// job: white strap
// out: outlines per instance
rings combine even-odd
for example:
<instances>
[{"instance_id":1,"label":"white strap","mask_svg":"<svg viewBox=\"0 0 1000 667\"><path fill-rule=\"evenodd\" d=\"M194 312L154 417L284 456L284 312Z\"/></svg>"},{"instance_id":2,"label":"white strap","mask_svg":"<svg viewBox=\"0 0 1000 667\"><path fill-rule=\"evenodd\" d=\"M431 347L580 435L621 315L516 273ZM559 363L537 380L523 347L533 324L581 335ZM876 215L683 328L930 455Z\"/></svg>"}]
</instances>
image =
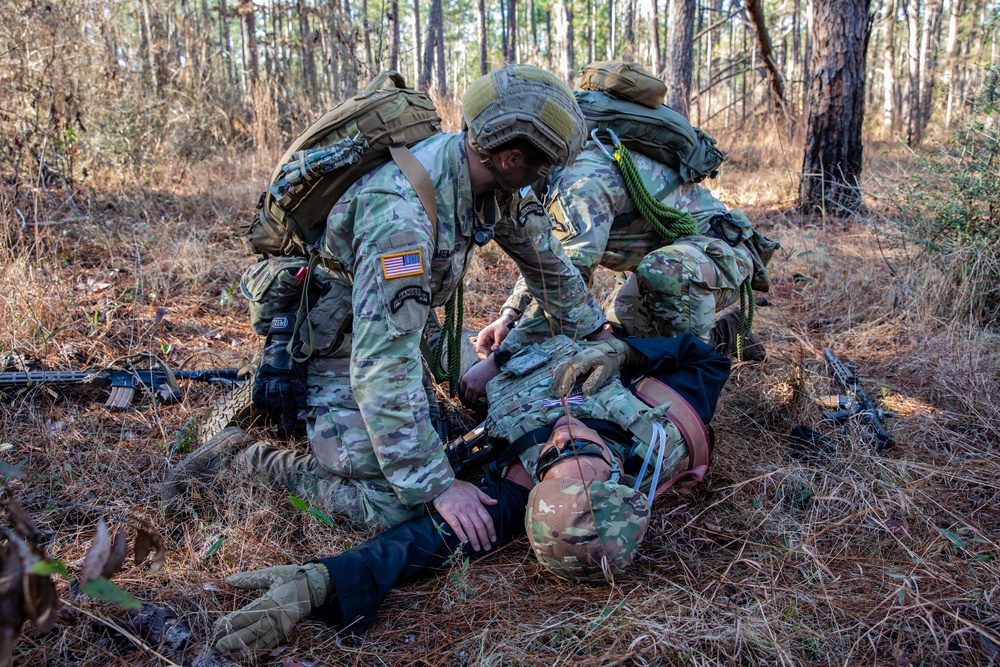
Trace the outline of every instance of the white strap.
<instances>
[{"instance_id":1,"label":"white strap","mask_svg":"<svg viewBox=\"0 0 1000 667\"><path fill-rule=\"evenodd\" d=\"M650 441L649 446L635 483L634 490L638 491L643 479L649 463L655 451L657 458L649 490L648 502L652 504L659 477L661 473L662 465L666 449L667 439L666 433L662 425L656 422L652 422L652 427L653 433Z\"/></svg>"}]
</instances>

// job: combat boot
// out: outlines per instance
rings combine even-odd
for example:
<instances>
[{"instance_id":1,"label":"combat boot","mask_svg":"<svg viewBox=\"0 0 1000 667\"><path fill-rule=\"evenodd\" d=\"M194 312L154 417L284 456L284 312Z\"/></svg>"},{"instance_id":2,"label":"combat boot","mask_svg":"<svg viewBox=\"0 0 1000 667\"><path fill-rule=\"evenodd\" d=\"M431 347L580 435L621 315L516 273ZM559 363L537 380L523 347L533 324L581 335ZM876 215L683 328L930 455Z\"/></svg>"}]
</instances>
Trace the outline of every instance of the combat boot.
<instances>
[{"instance_id":1,"label":"combat boot","mask_svg":"<svg viewBox=\"0 0 1000 667\"><path fill-rule=\"evenodd\" d=\"M164 505L168 506L181 496L186 494L192 481L209 482L218 471L225 467L232 455L256 440L240 427L227 427L177 464L167 477L161 490L161 497Z\"/></svg>"},{"instance_id":2,"label":"combat boot","mask_svg":"<svg viewBox=\"0 0 1000 667\"><path fill-rule=\"evenodd\" d=\"M733 358L737 358L737 333L739 329L739 310L729 310L719 317L710 333L709 343L714 346L718 353ZM751 334L743 337L742 361L763 361L766 356L766 348Z\"/></svg>"}]
</instances>

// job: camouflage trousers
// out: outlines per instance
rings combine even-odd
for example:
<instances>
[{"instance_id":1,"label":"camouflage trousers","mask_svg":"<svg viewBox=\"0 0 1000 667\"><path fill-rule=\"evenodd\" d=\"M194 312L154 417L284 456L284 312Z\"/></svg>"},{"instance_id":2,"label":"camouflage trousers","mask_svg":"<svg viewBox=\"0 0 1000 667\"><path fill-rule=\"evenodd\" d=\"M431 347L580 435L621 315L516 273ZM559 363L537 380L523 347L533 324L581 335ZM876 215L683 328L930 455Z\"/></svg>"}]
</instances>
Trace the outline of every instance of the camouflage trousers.
<instances>
[{"instance_id":1,"label":"camouflage trousers","mask_svg":"<svg viewBox=\"0 0 1000 667\"><path fill-rule=\"evenodd\" d=\"M426 511L423 505L405 505L384 475L368 430L352 388L350 373L353 338L349 330L331 349L315 354L307 363L307 408L299 414L305 420L311 453L307 455L290 451L256 448L246 451L258 471L285 485L295 495L326 512L338 513L362 525L388 527L421 515ZM424 391L427 396L430 420L436 420L438 406L429 372L425 366Z\"/></svg>"},{"instance_id":2,"label":"camouflage trousers","mask_svg":"<svg viewBox=\"0 0 1000 667\"><path fill-rule=\"evenodd\" d=\"M315 456L288 449L282 449L258 441L239 454L235 462L237 466L245 466L250 474L267 478L286 487L291 494L330 515L341 515L356 524L367 527L387 528L423 515L424 506L410 507L402 505L390 484L383 479L351 479L335 475L324 468Z\"/></svg>"},{"instance_id":3,"label":"camouflage trousers","mask_svg":"<svg viewBox=\"0 0 1000 667\"><path fill-rule=\"evenodd\" d=\"M703 236L689 236L649 253L608 298L604 305L609 321L621 325L628 335L640 337L670 337L689 332L707 343L717 313L737 300L739 286L752 275L754 265L750 253L742 246L732 247L722 240Z\"/></svg>"}]
</instances>

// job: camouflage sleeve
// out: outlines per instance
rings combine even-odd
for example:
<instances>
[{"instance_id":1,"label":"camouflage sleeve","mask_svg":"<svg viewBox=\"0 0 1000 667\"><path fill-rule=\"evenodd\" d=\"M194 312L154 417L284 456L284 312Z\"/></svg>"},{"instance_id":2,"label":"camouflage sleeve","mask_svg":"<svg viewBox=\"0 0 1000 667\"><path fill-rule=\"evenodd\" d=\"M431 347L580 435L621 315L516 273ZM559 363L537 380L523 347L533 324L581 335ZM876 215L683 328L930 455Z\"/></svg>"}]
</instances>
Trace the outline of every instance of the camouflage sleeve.
<instances>
[{"instance_id":1,"label":"camouflage sleeve","mask_svg":"<svg viewBox=\"0 0 1000 667\"><path fill-rule=\"evenodd\" d=\"M601 156L586 153L573 165L555 174L546 203L555 234L559 239L572 262L579 270L585 282L589 284L593 270L601 261L605 253L615 215L632 205L617 168Z\"/></svg>"},{"instance_id":2,"label":"camouflage sleeve","mask_svg":"<svg viewBox=\"0 0 1000 667\"><path fill-rule=\"evenodd\" d=\"M427 216L421 209L402 199L386 204L391 195L381 193L382 200L369 207L355 234L356 251L353 292L354 315L351 369L351 385L383 474L404 504L412 506L429 501L447 489L455 479L441 442L431 422L426 395L422 387L421 338L432 300L431 257L434 245Z\"/></svg>"},{"instance_id":3,"label":"camouflage sleeve","mask_svg":"<svg viewBox=\"0 0 1000 667\"><path fill-rule=\"evenodd\" d=\"M603 161L603 157L584 153L572 167L554 171L545 204L552 226L553 233L562 245L565 253L580 273L585 283L589 285L593 270L601 262L607 246L615 211L628 204L629 200L616 167ZM523 313L533 300L523 275L517 282L511 295L500 309L513 308Z\"/></svg>"},{"instance_id":4,"label":"camouflage sleeve","mask_svg":"<svg viewBox=\"0 0 1000 667\"><path fill-rule=\"evenodd\" d=\"M550 221L544 209L532 194L513 203L510 217L497 225L495 240L516 263L532 298L552 317L556 333L578 338L593 332L605 322L604 314L588 292L586 284L553 234ZM520 348L521 342L515 328L502 344L501 349L512 352Z\"/></svg>"},{"instance_id":5,"label":"camouflage sleeve","mask_svg":"<svg viewBox=\"0 0 1000 667\"><path fill-rule=\"evenodd\" d=\"M698 235L707 235L709 231L709 223L716 216L729 214L729 209L711 194L710 190L693 183L684 183L664 203L690 213L695 219L698 224Z\"/></svg>"}]
</instances>

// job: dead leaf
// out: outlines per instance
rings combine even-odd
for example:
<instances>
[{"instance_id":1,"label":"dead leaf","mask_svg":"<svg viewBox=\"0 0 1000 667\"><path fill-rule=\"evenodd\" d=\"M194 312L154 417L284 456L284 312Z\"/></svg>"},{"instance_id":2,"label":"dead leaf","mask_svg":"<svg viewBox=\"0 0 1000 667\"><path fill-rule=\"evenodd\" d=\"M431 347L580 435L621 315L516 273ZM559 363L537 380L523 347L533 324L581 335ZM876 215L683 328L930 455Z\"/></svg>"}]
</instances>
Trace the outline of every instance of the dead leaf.
<instances>
[{"instance_id":1,"label":"dead leaf","mask_svg":"<svg viewBox=\"0 0 1000 667\"><path fill-rule=\"evenodd\" d=\"M135 565L140 565L151 551L155 552L150 567L150 573L155 573L164 565L166 552L162 537L149 523L138 519L135 523L136 535L133 547Z\"/></svg>"},{"instance_id":2,"label":"dead leaf","mask_svg":"<svg viewBox=\"0 0 1000 667\"><path fill-rule=\"evenodd\" d=\"M116 532L110 552L109 556L103 567L101 575L110 580L121 568L124 562L127 552L127 543L125 533L123 529Z\"/></svg>"},{"instance_id":3,"label":"dead leaf","mask_svg":"<svg viewBox=\"0 0 1000 667\"><path fill-rule=\"evenodd\" d=\"M81 574L81 581L85 583L97 579L101 574L110 554L111 544L108 528L104 520L100 518L97 528L97 532L86 555Z\"/></svg>"},{"instance_id":4,"label":"dead leaf","mask_svg":"<svg viewBox=\"0 0 1000 667\"><path fill-rule=\"evenodd\" d=\"M14 502L9 506L11 525L17 534L27 542L33 545L38 545L41 541L43 536L31 519L18 503Z\"/></svg>"}]
</instances>

